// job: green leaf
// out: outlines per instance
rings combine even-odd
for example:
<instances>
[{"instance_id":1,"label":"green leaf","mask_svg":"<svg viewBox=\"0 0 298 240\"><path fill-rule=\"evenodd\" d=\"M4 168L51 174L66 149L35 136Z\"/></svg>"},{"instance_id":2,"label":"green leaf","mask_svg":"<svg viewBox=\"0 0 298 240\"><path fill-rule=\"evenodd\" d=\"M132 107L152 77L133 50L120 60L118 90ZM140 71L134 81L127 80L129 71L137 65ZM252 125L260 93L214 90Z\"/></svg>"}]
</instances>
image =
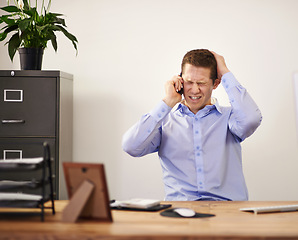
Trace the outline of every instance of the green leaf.
<instances>
[{"instance_id":1,"label":"green leaf","mask_svg":"<svg viewBox=\"0 0 298 240\"><path fill-rule=\"evenodd\" d=\"M1 9L7 12L13 13L16 12L21 12L21 11L18 7L14 6L5 6L7 7L0 8Z\"/></svg>"},{"instance_id":2,"label":"green leaf","mask_svg":"<svg viewBox=\"0 0 298 240\"><path fill-rule=\"evenodd\" d=\"M23 0L24 6L24 10L29 10L30 8L30 7L27 0Z\"/></svg>"},{"instance_id":3,"label":"green leaf","mask_svg":"<svg viewBox=\"0 0 298 240\"><path fill-rule=\"evenodd\" d=\"M61 18L56 18L55 20L57 21L54 21L58 24L60 24L66 27L65 20Z\"/></svg>"},{"instance_id":4,"label":"green leaf","mask_svg":"<svg viewBox=\"0 0 298 240\"><path fill-rule=\"evenodd\" d=\"M70 33L64 28L61 26L57 26L64 34L65 36L71 40L73 45L77 52L77 47L76 42L78 42L75 36Z\"/></svg>"},{"instance_id":5,"label":"green leaf","mask_svg":"<svg viewBox=\"0 0 298 240\"><path fill-rule=\"evenodd\" d=\"M55 35L54 32L51 38L51 42L53 47L56 53L57 49L57 40Z\"/></svg>"},{"instance_id":6,"label":"green leaf","mask_svg":"<svg viewBox=\"0 0 298 240\"><path fill-rule=\"evenodd\" d=\"M0 29L1 32L4 28L5 29L9 27L8 25L7 25L3 27Z\"/></svg>"},{"instance_id":7,"label":"green leaf","mask_svg":"<svg viewBox=\"0 0 298 240\"><path fill-rule=\"evenodd\" d=\"M29 8L31 9L26 10L28 9L24 9L23 12L31 17L34 17L36 10L35 8Z\"/></svg>"},{"instance_id":8,"label":"green leaf","mask_svg":"<svg viewBox=\"0 0 298 240\"><path fill-rule=\"evenodd\" d=\"M64 16L64 14L55 13L51 13L52 15L57 16Z\"/></svg>"},{"instance_id":9,"label":"green leaf","mask_svg":"<svg viewBox=\"0 0 298 240\"><path fill-rule=\"evenodd\" d=\"M64 34L64 35L72 41L78 42L77 41L77 40L75 36L70 33L64 28L61 26L57 26Z\"/></svg>"},{"instance_id":10,"label":"green leaf","mask_svg":"<svg viewBox=\"0 0 298 240\"><path fill-rule=\"evenodd\" d=\"M21 43L21 41L19 37L19 34L17 33L15 34L11 37L11 38L8 43L8 47L9 55L12 62L14 57L14 56L17 50Z\"/></svg>"},{"instance_id":11,"label":"green leaf","mask_svg":"<svg viewBox=\"0 0 298 240\"><path fill-rule=\"evenodd\" d=\"M1 20L7 24L7 25L11 25L15 24L16 20L14 19L10 19L9 17L13 16L11 15L3 15L5 16L1 16Z\"/></svg>"},{"instance_id":12,"label":"green leaf","mask_svg":"<svg viewBox=\"0 0 298 240\"><path fill-rule=\"evenodd\" d=\"M25 31L28 27L31 21L30 19L25 19L19 22L19 27L21 31Z\"/></svg>"},{"instance_id":13,"label":"green leaf","mask_svg":"<svg viewBox=\"0 0 298 240\"><path fill-rule=\"evenodd\" d=\"M15 25L10 26L6 28L4 32L8 34L10 32L18 29L18 27L15 23Z\"/></svg>"},{"instance_id":14,"label":"green leaf","mask_svg":"<svg viewBox=\"0 0 298 240\"><path fill-rule=\"evenodd\" d=\"M0 41L2 41L7 37L8 33L12 31L17 30L18 26L17 28L17 25L13 25L15 26L9 26L11 27L6 26L0 30L6 29L3 31L5 32L0 33Z\"/></svg>"},{"instance_id":15,"label":"green leaf","mask_svg":"<svg viewBox=\"0 0 298 240\"><path fill-rule=\"evenodd\" d=\"M31 10L33 11L34 15L34 19L37 23L39 21L40 17L38 13L36 8L32 8Z\"/></svg>"},{"instance_id":16,"label":"green leaf","mask_svg":"<svg viewBox=\"0 0 298 240\"><path fill-rule=\"evenodd\" d=\"M4 33L0 33L0 41L2 41L6 38L7 34L6 32L2 32Z\"/></svg>"}]
</instances>

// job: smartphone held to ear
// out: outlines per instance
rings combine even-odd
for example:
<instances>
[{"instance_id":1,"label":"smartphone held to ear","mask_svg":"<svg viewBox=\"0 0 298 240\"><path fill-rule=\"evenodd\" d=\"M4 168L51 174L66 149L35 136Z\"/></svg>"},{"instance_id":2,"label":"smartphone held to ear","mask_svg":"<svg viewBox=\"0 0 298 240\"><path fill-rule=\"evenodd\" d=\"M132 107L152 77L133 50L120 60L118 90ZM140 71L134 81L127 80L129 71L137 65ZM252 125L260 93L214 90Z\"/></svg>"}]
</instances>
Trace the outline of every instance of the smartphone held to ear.
<instances>
[{"instance_id":1,"label":"smartphone held to ear","mask_svg":"<svg viewBox=\"0 0 298 240\"><path fill-rule=\"evenodd\" d=\"M183 93L183 89L182 87L180 91L177 92L182 95ZM182 72L178 75L181 77L182 77Z\"/></svg>"}]
</instances>

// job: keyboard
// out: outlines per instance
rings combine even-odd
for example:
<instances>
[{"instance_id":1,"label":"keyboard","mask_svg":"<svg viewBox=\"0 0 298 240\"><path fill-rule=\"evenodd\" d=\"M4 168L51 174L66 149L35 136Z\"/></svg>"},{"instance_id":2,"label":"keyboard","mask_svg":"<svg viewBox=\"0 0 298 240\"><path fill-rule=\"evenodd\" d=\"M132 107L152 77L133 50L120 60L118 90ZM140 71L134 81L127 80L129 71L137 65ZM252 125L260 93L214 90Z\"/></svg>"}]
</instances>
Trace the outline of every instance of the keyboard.
<instances>
[{"instance_id":1,"label":"keyboard","mask_svg":"<svg viewBox=\"0 0 298 240\"><path fill-rule=\"evenodd\" d=\"M282 205L278 206L269 206L257 207L241 208L238 210L243 211L254 212L255 214L259 213L263 213L280 212L297 211L298 211L298 205Z\"/></svg>"}]
</instances>

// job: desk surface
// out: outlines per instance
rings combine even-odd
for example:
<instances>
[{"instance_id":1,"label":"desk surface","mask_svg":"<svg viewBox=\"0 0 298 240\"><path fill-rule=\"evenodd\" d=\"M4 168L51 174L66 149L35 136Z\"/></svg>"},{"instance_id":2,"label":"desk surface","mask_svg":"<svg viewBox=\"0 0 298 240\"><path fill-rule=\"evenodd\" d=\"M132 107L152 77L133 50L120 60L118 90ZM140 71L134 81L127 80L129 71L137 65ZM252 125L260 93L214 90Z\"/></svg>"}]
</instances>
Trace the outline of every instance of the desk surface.
<instances>
[{"instance_id":1,"label":"desk surface","mask_svg":"<svg viewBox=\"0 0 298 240\"><path fill-rule=\"evenodd\" d=\"M9 218L1 216L1 208L0 211L0 239L20 239L24 240L31 239L109 239L193 239L255 239L298 239L298 211L281 213L256 214L245 212L240 212L238 208L257 206L264 206L288 204L298 204L298 201L280 202L175 202L170 202L173 207L188 207L193 209L198 212L215 214L215 217L205 218L190 218L192 219L162 217L159 212L143 212L112 210L113 222L109 223L85 220L81 220L77 223L65 223L61 222L61 213L68 201L56 201L56 209L57 213L53 215L49 212L46 213L45 222L40 222L39 216L21 217L14 216Z\"/></svg>"}]
</instances>

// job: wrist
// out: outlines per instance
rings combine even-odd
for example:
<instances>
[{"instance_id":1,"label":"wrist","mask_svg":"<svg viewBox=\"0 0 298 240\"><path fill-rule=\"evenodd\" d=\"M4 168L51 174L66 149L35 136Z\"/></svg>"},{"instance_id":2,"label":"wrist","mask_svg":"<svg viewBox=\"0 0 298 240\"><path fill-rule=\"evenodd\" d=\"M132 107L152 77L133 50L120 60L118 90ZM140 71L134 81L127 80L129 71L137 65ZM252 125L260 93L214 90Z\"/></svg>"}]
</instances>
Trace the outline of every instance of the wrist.
<instances>
[{"instance_id":1,"label":"wrist","mask_svg":"<svg viewBox=\"0 0 298 240\"><path fill-rule=\"evenodd\" d=\"M164 98L163 101L171 108L173 108L179 101L169 98Z\"/></svg>"},{"instance_id":2,"label":"wrist","mask_svg":"<svg viewBox=\"0 0 298 240\"><path fill-rule=\"evenodd\" d=\"M221 80L224 75L229 72L231 71L227 68L224 69L219 71L218 74L219 79Z\"/></svg>"},{"instance_id":3,"label":"wrist","mask_svg":"<svg viewBox=\"0 0 298 240\"><path fill-rule=\"evenodd\" d=\"M151 110L149 114L158 122L162 120L162 119L173 109L169 107L164 101L160 101L155 107L155 108Z\"/></svg>"},{"instance_id":4,"label":"wrist","mask_svg":"<svg viewBox=\"0 0 298 240\"><path fill-rule=\"evenodd\" d=\"M235 77L232 72L229 72L224 75L223 74L222 80L221 82L225 90L228 91L232 88L236 87L234 86L239 86L240 84Z\"/></svg>"}]
</instances>

